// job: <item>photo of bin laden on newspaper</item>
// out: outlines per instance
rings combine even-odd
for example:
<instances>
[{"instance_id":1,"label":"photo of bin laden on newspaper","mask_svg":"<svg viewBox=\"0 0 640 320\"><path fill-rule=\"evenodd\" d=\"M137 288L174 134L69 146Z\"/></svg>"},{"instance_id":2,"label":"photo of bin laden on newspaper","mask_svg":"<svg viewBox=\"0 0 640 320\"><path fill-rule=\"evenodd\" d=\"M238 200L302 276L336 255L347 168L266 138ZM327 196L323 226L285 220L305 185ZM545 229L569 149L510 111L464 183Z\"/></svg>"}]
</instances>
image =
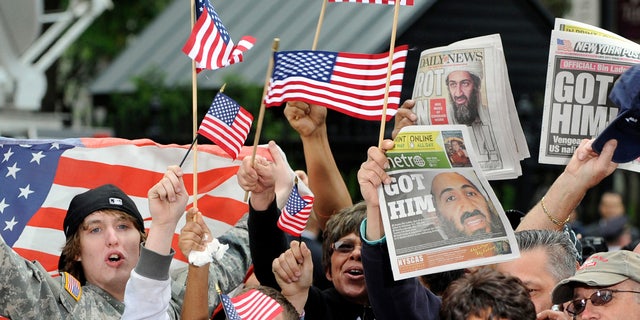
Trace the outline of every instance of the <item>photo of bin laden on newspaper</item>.
<instances>
[{"instance_id":1,"label":"photo of bin laden on newspaper","mask_svg":"<svg viewBox=\"0 0 640 320\"><path fill-rule=\"evenodd\" d=\"M478 161L483 169L502 169L502 163L494 132L491 125L491 119L485 97L483 82L483 61L471 61L466 63L443 67L440 71L445 90L442 90L442 96L433 95L427 103L416 103L416 112L418 116L418 124L463 124L469 127L474 139L475 149L478 154ZM421 98L415 97L413 99L417 101Z\"/></svg>"},{"instance_id":2,"label":"photo of bin laden on newspaper","mask_svg":"<svg viewBox=\"0 0 640 320\"><path fill-rule=\"evenodd\" d=\"M429 126L410 126L403 129L394 140L396 144L393 149L388 151L389 166L386 170L392 182L379 188L380 208L395 279L477 265L488 264L511 259L518 254L513 247L515 240L507 218L475 158L473 147L469 146L469 157L453 151L458 145L462 145L471 138L468 128L462 125L433 125ZM459 161L465 161L465 166L458 166Z\"/></svg>"},{"instance_id":3,"label":"photo of bin laden on newspaper","mask_svg":"<svg viewBox=\"0 0 640 320\"><path fill-rule=\"evenodd\" d=\"M511 122L518 120L508 81L508 75L499 36L495 35L469 39L444 47L428 49L421 53L412 95L415 105L414 111L418 117L416 125L453 125L458 124L467 126L472 136L469 142L473 145L479 165L489 180L514 178L522 174L518 161L529 156L521 150L527 149L521 127Z\"/></svg>"}]
</instances>

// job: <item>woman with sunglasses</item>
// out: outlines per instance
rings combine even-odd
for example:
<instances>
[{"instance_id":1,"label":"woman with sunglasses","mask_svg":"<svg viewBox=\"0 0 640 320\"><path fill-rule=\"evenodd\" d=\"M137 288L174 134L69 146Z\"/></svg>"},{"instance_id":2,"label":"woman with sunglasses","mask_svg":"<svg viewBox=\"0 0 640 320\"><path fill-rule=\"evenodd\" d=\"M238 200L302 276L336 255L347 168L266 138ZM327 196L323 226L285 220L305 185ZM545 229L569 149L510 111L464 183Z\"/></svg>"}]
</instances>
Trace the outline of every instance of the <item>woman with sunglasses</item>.
<instances>
[{"instance_id":1,"label":"woman with sunglasses","mask_svg":"<svg viewBox=\"0 0 640 320\"><path fill-rule=\"evenodd\" d=\"M289 169L276 144L270 141L269 146L273 161L269 161L257 155L253 164L247 156L238 170L238 182L243 189L252 193L249 202L249 234L251 253L255 274L260 284L279 289L287 296L297 309L301 309L298 297L303 297L305 319L340 320L375 320L372 309L369 305L360 252L361 245L359 231L360 224L365 215L365 205L361 204L344 209L331 216L323 231L323 271L334 287L322 290L312 285L312 278L308 274L309 270L314 271L305 255L298 253L305 250L298 250L297 260L293 257L283 231L276 226L280 213L278 207L285 179L290 182ZM273 271L280 270L274 266L276 258L281 258L282 265L289 264L297 268L298 264L307 268L299 268L298 272L306 272L296 275L283 273L277 275L281 278L289 280L279 284ZM305 244L298 247L297 241L293 241L295 248L306 248ZM321 200L317 196L314 203Z\"/></svg>"}]
</instances>

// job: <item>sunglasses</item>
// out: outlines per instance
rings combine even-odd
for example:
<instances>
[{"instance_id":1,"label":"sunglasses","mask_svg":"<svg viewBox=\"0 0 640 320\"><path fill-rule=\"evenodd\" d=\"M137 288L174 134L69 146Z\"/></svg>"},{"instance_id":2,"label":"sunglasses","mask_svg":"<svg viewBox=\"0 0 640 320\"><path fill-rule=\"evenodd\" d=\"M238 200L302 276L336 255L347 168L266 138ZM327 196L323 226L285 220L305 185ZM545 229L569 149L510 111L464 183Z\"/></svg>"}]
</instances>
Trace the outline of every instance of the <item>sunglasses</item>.
<instances>
[{"instance_id":1,"label":"sunglasses","mask_svg":"<svg viewBox=\"0 0 640 320\"><path fill-rule=\"evenodd\" d=\"M579 299L574 300L569 303L566 309L567 312L572 315L575 316L581 313L585 310L588 299L595 306L602 306L608 304L613 298L613 293L635 293L640 294L640 291L617 290L609 289L601 289L594 292L589 298Z\"/></svg>"},{"instance_id":2,"label":"sunglasses","mask_svg":"<svg viewBox=\"0 0 640 320\"><path fill-rule=\"evenodd\" d=\"M355 250L356 246L361 247L361 245L356 245L355 241L349 240L339 240L341 241L337 241L332 244L332 249L337 252L341 253L346 254L350 253Z\"/></svg>"}]
</instances>

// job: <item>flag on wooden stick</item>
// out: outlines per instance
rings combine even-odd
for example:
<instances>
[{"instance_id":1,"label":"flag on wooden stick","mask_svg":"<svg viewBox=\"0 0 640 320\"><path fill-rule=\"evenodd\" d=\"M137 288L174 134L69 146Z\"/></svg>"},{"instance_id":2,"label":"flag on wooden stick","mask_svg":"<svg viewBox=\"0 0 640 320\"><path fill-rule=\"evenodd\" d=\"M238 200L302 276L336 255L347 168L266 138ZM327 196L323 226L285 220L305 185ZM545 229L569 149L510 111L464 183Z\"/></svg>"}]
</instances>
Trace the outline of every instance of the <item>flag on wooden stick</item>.
<instances>
[{"instance_id":1,"label":"flag on wooden stick","mask_svg":"<svg viewBox=\"0 0 640 320\"><path fill-rule=\"evenodd\" d=\"M277 226L282 230L293 236L300 237L305 228L310 215L313 204L314 198L313 194L305 191L306 187L301 183L301 189L298 185L298 180L296 177L293 188L281 213L277 223Z\"/></svg>"},{"instance_id":2,"label":"flag on wooden stick","mask_svg":"<svg viewBox=\"0 0 640 320\"><path fill-rule=\"evenodd\" d=\"M218 69L242 61L244 52L252 48L256 40L250 36L243 36L237 45L235 45L217 13L209 0L195 0L197 20L193 28L190 36L182 49L184 53L197 62L197 66L198 72L204 69Z\"/></svg>"},{"instance_id":3,"label":"flag on wooden stick","mask_svg":"<svg viewBox=\"0 0 640 320\"><path fill-rule=\"evenodd\" d=\"M111 183L121 188L136 204L148 227L151 220L149 213L147 195L149 189L162 178L168 165L177 163L189 145L161 145L147 139L131 140L112 138L89 138L54 140L13 139L0 137L0 194L0 238L20 255L29 260L37 260L50 272L56 272L61 249L66 241L62 230L64 218L71 199L77 194L104 184ZM199 155L197 172L190 163L185 163L184 176L187 193L198 195L198 207L204 215L204 219L216 238L234 225L248 210L248 204L242 201L244 192L237 183L235 177L242 158L251 155L253 148L243 147L235 162L217 145L203 145L198 148ZM178 226L172 241L176 253L172 267L187 266L187 259L178 250L178 237L182 226ZM195 192L191 186L195 170L203 182ZM257 150L262 156L271 157L267 149L261 147Z\"/></svg>"},{"instance_id":4,"label":"flag on wooden stick","mask_svg":"<svg viewBox=\"0 0 640 320\"><path fill-rule=\"evenodd\" d=\"M232 99L222 93L218 93L215 97L199 128L198 133L207 138L223 149L234 159L237 157L239 151L244 144L251 128L253 117L248 111L243 108Z\"/></svg>"},{"instance_id":5,"label":"flag on wooden stick","mask_svg":"<svg viewBox=\"0 0 640 320\"><path fill-rule=\"evenodd\" d=\"M372 54L318 51L305 50L307 51L281 51L274 54L275 64L265 100L266 107L278 106L285 102L296 100L321 105L360 119L376 121L381 120L387 81L387 71L389 59L389 53ZM386 115L386 120L390 120L395 114L399 104L408 46L404 45L396 47L394 51L391 75L389 81L389 91Z\"/></svg>"}]
</instances>

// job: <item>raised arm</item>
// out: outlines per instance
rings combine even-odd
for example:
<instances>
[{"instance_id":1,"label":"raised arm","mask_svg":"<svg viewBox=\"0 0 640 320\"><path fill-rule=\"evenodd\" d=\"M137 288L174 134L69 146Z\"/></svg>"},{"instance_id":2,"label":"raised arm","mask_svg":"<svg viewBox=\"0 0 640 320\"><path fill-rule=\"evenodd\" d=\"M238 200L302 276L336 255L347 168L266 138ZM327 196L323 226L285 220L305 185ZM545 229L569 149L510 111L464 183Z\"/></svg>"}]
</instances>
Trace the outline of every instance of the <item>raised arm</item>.
<instances>
[{"instance_id":1,"label":"raised arm","mask_svg":"<svg viewBox=\"0 0 640 320\"><path fill-rule=\"evenodd\" d=\"M376 147L369 147L367 154L367 160L362 164L358 174L358 181L360 186L360 190L367 207L367 218L365 238L371 241L380 240L384 235L384 231L380 209L377 188L384 183L387 184L391 182L389 175L385 172L384 168L388 165L385 151L391 149L394 145L393 141L387 139L382 142L382 148Z\"/></svg>"},{"instance_id":2,"label":"raised arm","mask_svg":"<svg viewBox=\"0 0 640 320\"><path fill-rule=\"evenodd\" d=\"M181 319L206 320L210 316L208 308L209 304L208 300L209 286L209 263L199 266L193 264L189 264L183 305L181 311ZM187 213L186 218L186 225L182 228L179 240L179 246L184 256L188 257L192 250L204 251L207 245L212 239L211 233L204 221L200 212L195 208L191 208Z\"/></svg>"},{"instance_id":3,"label":"raised arm","mask_svg":"<svg viewBox=\"0 0 640 320\"><path fill-rule=\"evenodd\" d=\"M367 159L361 166L358 176L361 192L367 206L367 220L361 225L362 249L362 260L369 299L374 312L379 319L414 319L418 320L437 319L441 301L415 278L394 281L389 256L379 204L377 187L391 182L390 178L384 170L387 164L385 152L393 147L393 140L383 140L381 147L372 147L368 150Z\"/></svg>"},{"instance_id":4,"label":"raised arm","mask_svg":"<svg viewBox=\"0 0 640 320\"><path fill-rule=\"evenodd\" d=\"M291 241L290 248L273 261L272 266L273 272L283 294L294 306L298 312L298 314L302 314L306 303L313 278L313 265L311 253L304 242Z\"/></svg>"},{"instance_id":5,"label":"raised arm","mask_svg":"<svg viewBox=\"0 0 640 320\"><path fill-rule=\"evenodd\" d=\"M347 187L334 159L329 143L326 124L327 108L317 105L312 105L299 101L287 103L284 113L290 124L299 134L302 142L309 181L309 186L315 197L314 210L322 230L330 216L340 210L352 205L352 200Z\"/></svg>"},{"instance_id":6,"label":"raised arm","mask_svg":"<svg viewBox=\"0 0 640 320\"><path fill-rule=\"evenodd\" d=\"M178 222L185 210L188 197L182 176L184 172L177 166L169 166L162 179L151 188L148 193L149 206L152 222L147 239L141 249L140 257L136 266L127 282L124 299L125 309L122 318L126 320L137 319L169 319L171 295L171 282L169 274L169 270L174 251L171 248L171 242Z\"/></svg>"},{"instance_id":7,"label":"raised arm","mask_svg":"<svg viewBox=\"0 0 640 320\"><path fill-rule=\"evenodd\" d=\"M600 155L594 152L591 146L593 140L584 139L576 150L563 172L554 182L543 197L527 214L519 225L516 231L531 229L542 229L561 230L572 210L576 208L588 190L599 183L617 169L617 164L611 161L615 149L618 141L614 140L607 141Z\"/></svg>"},{"instance_id":8,"label":"raised arm","mask_svg":"<svg viewBox=\"0 0 640 320\"><path fill-rule=\"evenodd\" d=\"M149 234L145 243L145 248L160 254L169 254L171 250L171 242L178 222L184 213L189 196L184 185L182 168L174 165L169 167L165 173L164 177L149 190L148 194L149 208L152 219L152 223L149 230Z\"/></svg>"},{"instance_id":9,"label":"raised arm","mask_svg":"<svg viewBox=\"0 0 640 320\"><path fill-rule=\"evenodd\" d=\"M257 156L253 165L249 158L245 158L237 174L239 185L246 191L251 191L249 218L248 222L250 247L255 276L262 285L279 289L271 269L272 261L288 248L284 233L276 226L280 212L276 203L276 193L280 192L285 199L289 195L281 189L286 189L284 180L293 178L289 176L288 168L281 156L278 147L271 141L268 147L275 162L270 162L264 158ZM276 191L276 177L279 177L279 183Z\"/></svg>"}]
</instances>

